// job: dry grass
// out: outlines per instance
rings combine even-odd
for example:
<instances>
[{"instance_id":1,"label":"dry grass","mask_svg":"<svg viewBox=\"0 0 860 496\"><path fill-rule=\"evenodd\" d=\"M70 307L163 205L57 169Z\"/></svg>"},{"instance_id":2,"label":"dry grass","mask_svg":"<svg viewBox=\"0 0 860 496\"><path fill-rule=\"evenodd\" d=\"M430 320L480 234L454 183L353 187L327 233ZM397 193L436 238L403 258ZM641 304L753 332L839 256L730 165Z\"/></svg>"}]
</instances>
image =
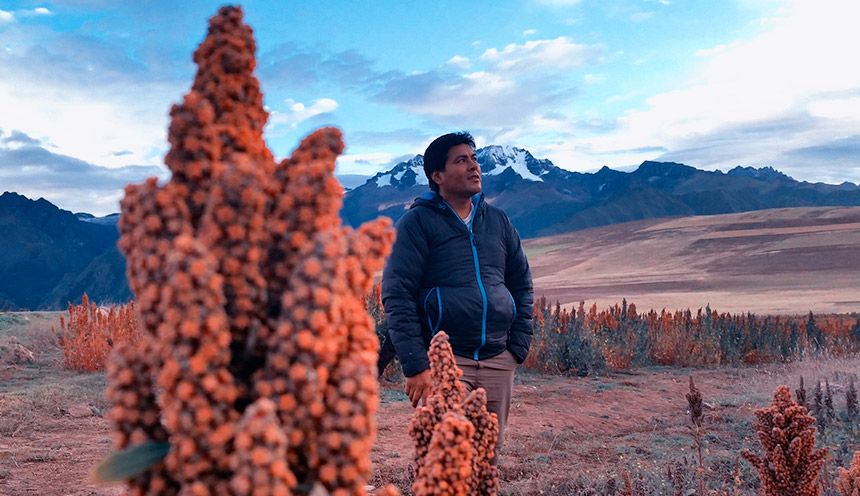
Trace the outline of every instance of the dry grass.
<instances>
[{"instance_id":1,"label":"dry grass","mask_svg":"<svg viewBox=\"0 0 860 496\"><path fill-rule=\"evenodd\" d=\"M7 345L12 341L16 341L37 355L56 351L56 341L51 332L51 328L58 325L60 312L9 312L0 314L0 346Z\"/></svg>"},{"instance_id":2,"label":"dry grass","mask_svg":"<svg viewBox=\"0 0 860 496\"><path fill-rule=\"evenodd\" d=\"M104 398L106 380L103 373L83 373L62 369L62 356L50 329L58 324L60 312L39 312L35 313L12 313L0 314L0 347L5 343L17 342L34 353L35 362L15 365L0 364L0 436L18 436L31 432L37 428L50 428L50 423L35 423L34 419L43 416L55 417L60 415L59 410L73 404L86 404L94 406L100 411L105 411L109 406Z\"/></svg>"}]
</instances>

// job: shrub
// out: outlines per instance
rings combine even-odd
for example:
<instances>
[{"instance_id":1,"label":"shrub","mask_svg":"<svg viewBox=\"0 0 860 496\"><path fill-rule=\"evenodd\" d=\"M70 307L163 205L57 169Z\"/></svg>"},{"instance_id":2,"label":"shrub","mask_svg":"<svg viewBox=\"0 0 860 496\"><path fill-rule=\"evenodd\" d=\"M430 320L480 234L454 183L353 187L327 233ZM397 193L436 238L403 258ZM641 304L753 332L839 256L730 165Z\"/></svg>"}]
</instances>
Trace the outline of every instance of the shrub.
<instances>
[{"instance_id":1,"label":"shrub","mask_svg":"<svg viewBox=\"0 0 860 496\"><path fill-rule=\"evenodd\" d=\"M764 456L760 457L745 449L741 455L757 468L765 496L819 496L819 491L817 479L826 459L827 449L814 449L815 418L807 414L806 408L797 404L791 397L790 389L786 386L780 386L775 391L772 406L754 411L757 418L756 431L764 451Z\"/></svg>"},{"instance_id":2,"label":"shrub","mask_svg":"<svg viewBox=\"0 0 860 496\"><path fill-rule=\"evenodd\" d=\"M60 332L52 329L62 350L64 366L70 369L93 372L104 369L106 359L114 347L122 343L137 343L141 336L140 328L135 313L134 303L130 301L125 305L112 305L108 310L89 301L88 295L84 294L80 305L68 304L68 318L60 316Z\"/></svg>"},{"instance_id":3,"label":"shrub","mask_svg":"<svg viewBox=\"0 0 860 496\"><path fill-rule=\"evenodd\" d=\"M544 297L535 300L534 336L525 366L547 372L587 374L605 367L618 370L651 365L698 366L753 364L801 359L809 352L843 356L857 350L854 336L857 324L854 316L801 316L788 318L775 316L758 317L750 313L734 315L718 312L708 306L695 312L684 310L638 313L635 304L625 301L599 311L595 302L587 311L583 302L569 312L558 303L551 305Z\"/></svg>"}]
</instances>

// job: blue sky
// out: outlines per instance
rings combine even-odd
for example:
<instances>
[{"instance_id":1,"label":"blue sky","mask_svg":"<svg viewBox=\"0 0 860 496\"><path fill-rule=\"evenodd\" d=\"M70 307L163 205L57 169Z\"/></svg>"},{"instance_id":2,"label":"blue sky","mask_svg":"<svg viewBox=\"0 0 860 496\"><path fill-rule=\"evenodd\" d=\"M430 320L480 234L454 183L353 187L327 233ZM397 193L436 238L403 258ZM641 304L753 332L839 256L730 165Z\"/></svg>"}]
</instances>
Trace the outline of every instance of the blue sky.
<instances>
[{"instance_id":1,"label":"blue sky","mask_svg":"<svg viewBox=\"0 0 860 496\"><path fill-rule=\"evenodd\" d=\"M702 169L725 171L737 165L776 168L802 181L860 182L860 66L857 62L859 3L855 0L687 0L522 0L409 2L381 0L364 1L243 2L242 6L258 41L258 74L270 115L265 137L277 158L288 156L303 136L325 124L342 128L348 148L338 163L338 173L371 175L423 150L435 136L453 130L470 130L480 145L516 145L569 170L592 171L604 165L627 171L645 160L679 161ZM219 2L70 0L59 2L0 1L0 189L47 199L65 209L102 215L117 211L123 185L154 175L167 178L163 164L169 108L190 88L195 69L191 59Z\"/></svg>"}]
</instances>

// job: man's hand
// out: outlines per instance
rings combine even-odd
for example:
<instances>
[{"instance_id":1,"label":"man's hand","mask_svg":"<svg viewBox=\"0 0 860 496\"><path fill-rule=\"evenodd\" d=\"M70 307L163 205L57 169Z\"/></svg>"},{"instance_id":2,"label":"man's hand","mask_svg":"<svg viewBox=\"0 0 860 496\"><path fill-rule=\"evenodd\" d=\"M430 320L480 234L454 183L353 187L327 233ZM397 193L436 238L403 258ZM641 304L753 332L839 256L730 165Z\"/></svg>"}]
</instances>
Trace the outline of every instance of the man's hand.
<instances>
[{"instance_id":1,"label":"man's hand","mask_svg":"<svg viewBox=\"0 0 860 496\"><path fill-rule=\"evenodd\" d=\"M429 394L431 383L430 369L426 369L418 374L406 378L406 393L411 401L413 407L417 407L419 400Z\"/></svg>"}]
</instances>

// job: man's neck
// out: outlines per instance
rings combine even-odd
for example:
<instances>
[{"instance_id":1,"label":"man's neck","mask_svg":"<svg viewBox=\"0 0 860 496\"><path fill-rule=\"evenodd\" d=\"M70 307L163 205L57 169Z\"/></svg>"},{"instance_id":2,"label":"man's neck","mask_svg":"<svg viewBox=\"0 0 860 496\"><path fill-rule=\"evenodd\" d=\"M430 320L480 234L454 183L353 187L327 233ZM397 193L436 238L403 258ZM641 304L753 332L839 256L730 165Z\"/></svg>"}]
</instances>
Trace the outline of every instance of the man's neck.
<instances>
[{"instance_id":1,"label":"man's neck","mask_svg":"<svg viewBox=\"0 0 860 496\"><path fill-rule=\"evenodd\" d=\"M471 197L460 198L454 197L455 198L450 198L443 196L443 198L448 205L451 206L460 217L461 218L466 218L470 213L472 208Z\"/></svg>"}]
</instances>

